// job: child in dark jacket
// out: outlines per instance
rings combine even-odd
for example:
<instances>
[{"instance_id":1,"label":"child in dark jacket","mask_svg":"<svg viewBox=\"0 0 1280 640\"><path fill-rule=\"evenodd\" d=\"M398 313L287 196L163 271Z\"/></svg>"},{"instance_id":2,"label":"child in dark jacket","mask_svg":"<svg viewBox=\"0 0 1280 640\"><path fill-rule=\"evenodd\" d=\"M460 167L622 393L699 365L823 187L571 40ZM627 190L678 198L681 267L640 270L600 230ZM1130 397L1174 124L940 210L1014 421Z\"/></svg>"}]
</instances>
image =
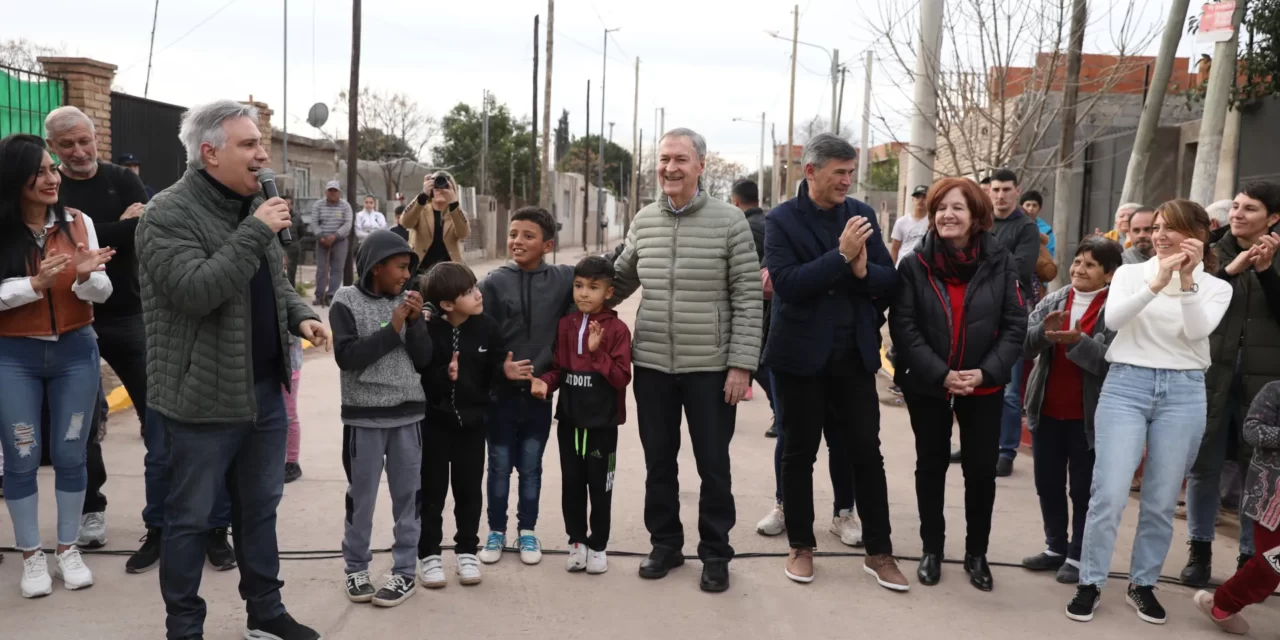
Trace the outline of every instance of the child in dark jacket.
<instances>
[{"instance_id":1,"label":"child in dark jacket","mask_svg":"<svg viewBox=\"0 0 1280 640\"><path fill-rule=\"evenodd\" d=\"M631 333L613 310L604 308L605 301L613 297L614 268L606 258L590 255L575 267L573 286L574 299L579 312L560 319L551 369L530 384L533 397L544 399L558 389L560 394L555 416L558 421L558 439L562 476L562 506L570 547L567 569L572 572L584 570L591 575L607 572L606 549L609 533L619 425L625 423L626 389L631 379ZM588 536L588 499L591 507L590 532Z\"/></svg>"},{"instance_id":2,"label":"child in dark jacket","mask_svg":"<svg viewBox=\"0 0 1280 640\"><path fill-rule=\"evenodd\" d=\"M434 346L431 365L421 372L428 406L423 435L421 479L423 494L421 504L422 533L418 543L418 578L425 588L440 588L446 585L441 554L444 501L452 483L457 533L454 538L457 570L460 584L473 585L482 581L477 554L479 542L478 532L482 503L481 490L485 459L486 418L493 388L506 380L528 379L533 371L527 362L512 362L512 355L505 350L497 322L484 314L484 301L473 272L463 264L448 262L436 264L423 279L424 295L432 317L427 326Z\"/></svg>"}]
</instances>

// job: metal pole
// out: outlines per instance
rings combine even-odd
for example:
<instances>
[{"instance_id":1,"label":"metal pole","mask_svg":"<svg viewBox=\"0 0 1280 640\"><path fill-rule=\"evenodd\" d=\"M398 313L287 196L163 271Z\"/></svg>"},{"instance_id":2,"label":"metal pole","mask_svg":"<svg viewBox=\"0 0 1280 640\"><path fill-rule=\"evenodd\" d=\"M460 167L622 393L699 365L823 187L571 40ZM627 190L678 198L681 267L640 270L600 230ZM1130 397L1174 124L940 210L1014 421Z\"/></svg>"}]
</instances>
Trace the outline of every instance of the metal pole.
<instances>
[{"instance_id":1,"label":"metal pole","mask_svg":"<svg viewBox=\"0 0 1280 640\"><path fill-rule=\"evenodd\" d=\"M623 221L623 231L624 239L628 232L631 219L638 208L638 183L640 160L642 156L640 147L642 143L642 134L638 128L638 100L640 60L637 56L635 67L635 86L633 110L633 131L632 160L630 188L628 194L628 206L627 214Z\"/></svg>"},{"instance_id":2,"label":"metal pole","mask_svg":"<svg viewBox=\"0 0 1280 640\"><path fill-rule=\"evenodd\" d=\"M525 204L536 203L540 202L538 194L540 186L538 177L537 142L538 141L537 126L538 117L537 96L539 33L540 16L535 15L533 34L533 83L532 98L533 108L531 118L531 126L532 132L530 140L530 169L529 182L533 183L534 193L531 199L526 192L524 195Z\"/></svg>"},{"instance_id":3,"label":"metal pole","mask_svg":"<svg viewBox=\"0 0 1280 640\"><path fill-rule=\"evenodd\" d=\"M793 46L791 62L790 93L787 138L787 147L785 151L785 164L780 201L790 200L792 176L791 171L794 136L795 92L796 66L798 45L798 27L799 13L798 4L793 7Z\"/></svg>"},{"instance_id":4,"label":"metal pole","mask_svg":"<svg viewBox=\"0 0 1280 640\"><path fill-rule=\"evenodd\" d=\"M758 176L757 182L760 192L763 192L764 182L764 172L765 168L764 161L765 141L766 113L762 111L761 118L760 148Z\"/></svg>"},{"instance_id":5,"label":"metal pole","mask_svg":"<svg viewBox=\"0 0 1280 640\"><path fill-rule=\"evenodd\" d=\"M359 106L359 79L361 48L362 17L362 0L353 0L352 35L348 108L347 189L347 199L353 213L359 210L356 202L359 136L358 120ZM355 250L354 219L346 239L347 254L344 259L343 284L349 286L352 282Z\"/></svg>"},{"instance_id":6,"label":"metal pole","mask_svg":"<svg viewBox=\"0 0 1280 640\"><path fill-rule=\"evenodd\" d=\"M1158 126L1165 95L1175 62L1176 55L1189 5L1189 0L1172 0L1166 20L1159 51L1136 133L1120 200L1124 202L1142 202L1145 198L1145 178L1156 130Z\"/></svg>"},{"instance_id":7,"label":"metal pole","mask_svg":"<svg viewBox=\"0 0 1280 640\"><path fill-rule=\"evenodd\" d=\"M153 12L153 23L150 40L148 59L148 63L146 79L144 87L144 99L149 94L149 84L152 66L152 59L154 51L154 39L158 17L158 10L159 0L155 0Z\"/></svg>"},{"instance_id":8,"label":"metal pole","mask_svg":"<svg viewBox=\"0 0 1280 640\"><path fill-rule=\"evenodd\" d=\"M483 195L489 195L487 190L489 169L488 164L488 145L489 141L488 120L488 112L487 108L488 100L487 88L482 93L482 139L480 163L479 178L479 193Z\"/></svg>"},{"instance_id":9,"label":"metal pole","mask_svg":"<svg viewBox=\"0 0 1280 640\"><path fill-rule=\"evenodd\" d=\"M1239 29L1247 6L1247 0L1237 0L1232 19L1233 34L1227 41L1216 43L1206 93L1189 199L1206 206L1212 202L1219 165L1227 112L1229 106L1231 87L1235 79Z\"/></svg>"},{"instance_id":10,"label":"metal pole","mask_svg":"<svg viewBox=\"0 0 1280 640\"><path fill-rule=\"evenodd\" d=\"M604 165L605 143L604 136L607 65L607 55L608 33L619 30L605 28L603 34L601 97L599 155L598 162L597 213L597 225L601 227L597 232L597 241L602 241L603 235L604 207Z\"/></svg>"},{"instance_id":11,"label":"metal pole","mask_svg":"<svg viewBox=\"0 0 1280 640\"><path fill-rule=\"evenodd\" d=\"M940 69L939 56L942 35L941 30L943 0L920 0L921 28L914 78L914 110L911 133L911 147L908 163L908 185L932 184L934 158L936 153L937 129L937 82Z\"/></svg>"},{"instance_id":12,"label":"metal pole","mask_svg":"<svg viewBox=\"0 0 1280 640\"><path fill-rule=\"evenodd\" d=\"M589 184L590 166L589 149L585 134L583 139L584 159L584 170L582 226L582 232L583 252L588 251L588 238L587 233L588 229L589 207ZM587 85L586 108L586 123L585 130L587 136L590 132L590 81L588 78Z\"/></svg>"},{"instance_id":13,"label":"metal pole","mask_svg":"<svg viewBox=\"0 0 1280 640\"><path fill-rule=\"evenodd\" d=\"M872 160L870 153L870 110L872 79L872 68L873 56L872 51L867 50L865 63L866 73L864 84L864 100L862 111L861 149L858 165L858 183L862 201L867 202L869 195L869 189L867 178Z\"/></svg>"},{"instance_id":14,"label":"metal pole","mask_svg":"<svg viewBox=\"0 0 1280 640\"><path fill-rule=\"evenodd\" d=\"M559 219L552 191L551 178L552 174L551 157L551 96L553 64L554 0L548 0L548 13L546 55L546 70L544 82L544 100L542 152L542 168L540 202L543 208L553 213Z\"/></svg>"},{"instance_id":15,"label":"metal pole","mask_svg":"<svg viewBox=\"0 0 1280 640\"><path fill-rule=\"evenodd\" d=\"M288 155L288 118L287 114L288 98L288 0L284 0L283 5L284 9L283 22L283 78L284 82L283 91L282 127L283 133L282 167L285 174L289 176Z\"/></svg>"},{"instance_id":16,"label":"metal pole","mask_svg":"<svg viewBox=\"0 0 1280 640\"><path fill-rule=\"evenodd\" d=\"M832 53L831 81L832 97L831 122L830 123L832 133L836 135L840 135L837 96L838 82L840 74L839 69L839 53L838 49L834 49Z\"/></svg>"}]
</instances>

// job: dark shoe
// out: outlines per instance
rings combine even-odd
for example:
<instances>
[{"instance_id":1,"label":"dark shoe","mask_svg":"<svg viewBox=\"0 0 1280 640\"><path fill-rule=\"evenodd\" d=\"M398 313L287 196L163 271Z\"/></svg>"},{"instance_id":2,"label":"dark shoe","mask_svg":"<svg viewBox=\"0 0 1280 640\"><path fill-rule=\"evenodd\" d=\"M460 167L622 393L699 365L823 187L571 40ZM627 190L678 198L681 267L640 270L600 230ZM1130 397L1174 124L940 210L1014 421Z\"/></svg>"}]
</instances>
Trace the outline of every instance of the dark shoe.
<instances>
[{"instance_id":1,"label":"dark shoe","mask_svg":"<svg viewBox=\"0 0 1280 640\"><path fill-rule=\"evenodd\" d=\"M981 556L973 556L966 554L964 562L965 571L970 575L970 583L978 589L985 592L989 592L993 590L993 578L987 561L985 555Z\"/></svg>"},{"instance_id":2,"label":"dark shoe","mask_svg":"<svg viewBox=\"0 0 1280 640\"><path fill-rule=\"evenodd\" d=\"M1253 555L1240 554L1237 559L1237 571L1240 571L1253 557Z\"/></svg>"},{"instance_id":3,"label":"dark shoe","mask_svg":"<svg viewBox=\"0 0 1280 640\"><path fill-rule=\"evenodd\" d=\"M1100 604L1100 589L1093 585L1079 585L1075 595L1066 608L1066 615L1069 619L1082 622L1087 622L1093 619L1094 613Z\"/></svg>"},{"instance_id":4,"label":"dark shoe","mask_svg":"<svg viewBox=\"0 0 1280 640\"><path fill-rule=\"evenodd\" d=\"M1079 582L1079 567L1069 563L1065 563L1058 571L1055 577L1057 583L1077 585Z\"/></svg>"},{"instance_id":5,"label":"dark shoe","mask_svg":"<svg viewBox=\"0 0 1280 640\"><path fill-rule=\"evenodd\" d=\"M1051 555L1045 552L1033 556L1024 558L1021 563L1022 567L1031 571L1055 571L1065 565L1066 561L1066 557L1062 555Z\"/></svg>"},{"instance_id":6,"label":"dark shoe","mask_svg":"<svg viewBox=\"0 0 1280 640\"><path fill-rule=\"evenodd\" d=\"M729 582L728 561L705 561L703 571L700 582L700 587L702 591L707 592L717 593L726 591L729 587Z\"/></svg>"},{"instance_id":7,"label":"dark shoe","mask_svg":"<svg viewBox=\"0 0 1280 640\"><path fill-rule=\"evenodd\" d=\"M1190 549L1187 564L1180 574L1180 581L1185 585L1200 588L1207 587L1211 579L1212 567L1212 542L1198 541L1193 540L1188 542Z\"/></svg>"},{"instance_id":8,"label":"dark shoe","mask_svg":"<svg viewBox=\"0 0 1280 640\"><path fill-rule=\"evenodd\" d=\"M639 568L639 574L642 578L651 579L660 579L665 577L670 570L683 565L684 561L682 553L677 550L665 547L655 546L649 555L641 564Z\"/></svg>"},{"instance_id":9,"label":"dark shoe","mask_svg":"<svg viewBox=\"0 0 1280 640\"><path fill-rule=\"evenodd\" d=\"M1167 619L1167 614L1154 595L1154 587L1130 585L1127 594L1127 602L1136 609L1138 617L1144 621L1154 624L1164 624Z\"/></svg>"},{"instance_id":10,"label":"dark shoe","mask_svg":"<svg viewBox=\"0 0 1280 640\"><path fill-rule=\"evenodd\" d=\"M228 537L228 530L223 528L213 530L207 549L207 557L211 565L218 571L227 571L235 568L237 563L234 550Z\"/></svg>"},{"instance_id":11,"label":"dark shoe","mask_svg":"<svg viewBox=\"0 0 1280 640\"><path fill-rule=\"evenodd\" d=\"M295 462L287 462L285 465L284 483L290 483L299 479L302 475L302 471L299 464Z\"/></svg>"},{"instance_id":12,"label":"dark shoe","mask_svg":"<svg viewBox=\"0 0 1280 640\"><path fill-rule=\"evenodd\" d=\"M776 417L775 418L771 425L765 434L765 437L770 438L777 438L778 434L777 430Z\"/></svg>"},{"instance_id":13,"label":"dark shoe","mask_svg":"<svg viewBox=\"0 0 1280 640\"><path fill-rule=\"evenodd\" d=\"M126 572L130 574L144 573L158 567L158 561L160 557L162 538L162 530L158 528L148 528L147 533L141 538L142 546L126 561Z\"/></svg>"},{"instance_id":14,"label":"dark shoe","mask_svg":"<svg viewBox=\"0 0 1280 640\"><path fill-rule=\"evenodd\" d=\"M267 621L260 622L250 616L245 635L246 640L320 640L321 636L314 630L295 621L287 612L277 617Z\"/></svg>"},{"instance_id":15,"label":"dark shoe","mask_svg":"<svg viewBox=\"0 0 1280 640\"><path fill-rule=\"evenodd\" d=\"M365 570L346 574L345 583L347 599L354 603L364 603L372 601L376 592L370 581L369 571Z\"/></svg>"},{"instance_id":16,"label":"dark shoe","mask_svg":"<svg viewBox=\"0 0 1280 640\"><path fill-rule=\"evenodd\" d=\"M997 463L996 470L996 477L1008 477L1012 475L1013 469L1013 458L1000 457Z\"/></svg>"},{"instance_id":17,"label":"dark shoe","mask_svg":"<svg viewBox=\"0 0 1280 640\"><path fill-rule=\"evenodd\" d=\"M943 558L942 554L932 553L926 553L921 558L918 566L917 577L920 583L927 586L935 586L940 580L941 567Z\"/></svg>"},{"instance_id":18,"label":"dark shoe","mask_svg":"<svg viewBox=\"0 0 1280 640\"><path fill-rule=\"evenodd\" d=\"M957 448L952 451L950 457L950 463L958 463L962 462L962 452L961 448Z\"/></svg>"},{"instance_id":19,"label":"dark shoe","mask_svg":"<svg viewBox=\"0 0 1280 640\"><path fill-rule=\"evenodd\" d=\"M890 385L889 390L893 395L902 397L903 393L900 387L896 385Z\"/></svg>"},{"instance_id":20,"label":"dark shoe","mask_svg":"<svg viewBox=\"0 0 1280 640\"><path fill-rule=\"evenodd\" d=\"M397 575L392 576L377 593L372 599L373 606L388 608L397 606L413 595L416 589L416 582L414 576Z\"/></svg>"}]
</instances>

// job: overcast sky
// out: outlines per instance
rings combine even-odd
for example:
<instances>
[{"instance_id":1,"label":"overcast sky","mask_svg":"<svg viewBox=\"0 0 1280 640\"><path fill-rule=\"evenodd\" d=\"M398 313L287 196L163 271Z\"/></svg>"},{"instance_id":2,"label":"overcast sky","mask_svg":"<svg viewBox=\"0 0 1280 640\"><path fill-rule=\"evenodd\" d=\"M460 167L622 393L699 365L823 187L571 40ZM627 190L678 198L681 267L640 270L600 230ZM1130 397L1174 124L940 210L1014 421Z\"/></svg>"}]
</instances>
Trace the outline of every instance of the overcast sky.
<instances>
[{"instance_id":1,"label":"overcast sky","mask_svg":"<svg viewBox=\"0 0 1280 640\"><path fill-rule=\"evenodd\" d=\"M769 37L767 30L790 36L792 3L781 0L684 0L666 3L626 3L615 0L560 0L556 2L552 121L567 107L574 136L583 134L586 82L591 79L592 131L598 133L603 28L621 28L609 40L605 122L616 122L613 140L626 148L631 144L636 56L640 58L639 127L644 130L646 157L651 149L656 107L666 107L666 127L688 126L705 135L711 149L754 170L759 152L759 124L734 122L735 116L758 121L762 111L785 145L790 42ZM486 88L518 115L531 113L533 15L543 14L540 58L545 56L546 2L538 0L476 0L442 3L407 0L364 0L361 84L372 89L404 91L437 118L461 100L477 106ZM283 5L281 0L215 0L208 2L160 0L149 98L186 106L218 98L255 99L271 104L277 127L283 116ZM53 7L37 2L15 2L6 7L0 39L20 37L118 65L117 84L130 94L143 95L154 0L61 0ZM889 118L889 128L877 122L873 136L877 144L907 133L906 118L911 109L896 69L889 68L888 48L874 36L885 3L868 0L801 0L800 40L840 51L841 60L850 60L842 121L853 131L859 131L864 72L861 56L870 48L884 59L875 70L872 112ZM291 133L316 135L305 122L308 106L319 101L330 105L349 82L351 0L290 0L289 9L288 127ZM817 48L800 45L796 83L796 122L830 113L829 57ZM1114 32L1123 16L1109 14L1121 3L1093 1L1087 52L1113 52L1109 31ZM1150 33L1163 22L1168 0L1135 0L1133 22ZM1184 36L1179 55L1197 55L1210 49ZM914 22L919 10L912 0L897 0L896 10ZM332 117L325 130L333 131L340 117ZM538 100L541 109L543 76L539 75Z\"/></svg>"}]
</instances>

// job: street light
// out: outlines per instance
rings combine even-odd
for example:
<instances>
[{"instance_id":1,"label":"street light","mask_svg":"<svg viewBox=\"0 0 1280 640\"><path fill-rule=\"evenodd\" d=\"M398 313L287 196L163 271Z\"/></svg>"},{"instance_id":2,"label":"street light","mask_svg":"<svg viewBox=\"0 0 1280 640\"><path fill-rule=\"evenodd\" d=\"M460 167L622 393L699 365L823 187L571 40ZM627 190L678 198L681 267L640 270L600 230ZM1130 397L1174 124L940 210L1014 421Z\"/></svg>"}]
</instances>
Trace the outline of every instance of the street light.
<instances>
[{"instance_id":1,"label":"street light","mask_svg":"<svg viewBox=\"0 0 1280 640\"><path fill-rule=\"evenodd\" d=\"M830 73L832 86L832 103L831 126L832 133L839 135L839 117L837 103L838 82L843 68L839 63L839 49L832 51L821 46L796 39L794 43L819 49L828 55L831 69ZM764 32L771 37L789 42L794 39L782 37L777 31L769 31Z\"/></svg>"},{"instance_id":2,"label":"street light","mask_svg":"<svg viewBox=\"0 0 1280 640\"><path fill-rule=\"evenodd\" d=\"M759 163L758 175L757 177L759 184L763 185L764 175L763 177L764 166L765 132L765 118L766 114L762 111L761 117L759 121L737 117L733 118L733 122L742 122L747 123L760 124L761 128Z\"/></svg>"}]
</instances>

